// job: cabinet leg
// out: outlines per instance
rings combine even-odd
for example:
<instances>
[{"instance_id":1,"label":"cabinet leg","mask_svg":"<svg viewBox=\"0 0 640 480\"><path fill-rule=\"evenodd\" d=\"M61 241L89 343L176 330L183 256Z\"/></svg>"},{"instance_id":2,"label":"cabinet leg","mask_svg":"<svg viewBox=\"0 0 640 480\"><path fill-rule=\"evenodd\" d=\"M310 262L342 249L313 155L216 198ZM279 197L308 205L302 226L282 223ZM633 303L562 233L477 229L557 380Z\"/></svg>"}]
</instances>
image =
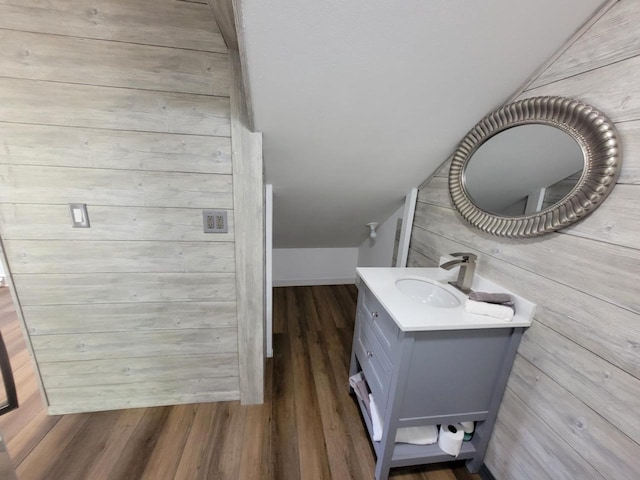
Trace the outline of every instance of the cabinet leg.
<instances>
[{"instance_id":1,"label":"cabinet leg","mask_svg":"<svg viewBox=\"0 0 640 480\"><path fill-rule=\"evenodd\" d=\"M466 467L469 472L470 473L474 474L478 473L481 467L482 467L483 459L482 457L478 458L479 457L475 457L470 459L466 461Z\"/></svg>"},{"instance_id":2,"label":"cabinet leg","mask_svg":"<svg viewBox=\"0 0 640 480\"><path fill-rule=\"evenodd\" d=\"M383 458L380 458L376 464L375 473L375 480L388 480L389 475L390 471L390 466L388 461L385 463Z\"/></svg>"}]
</instances>

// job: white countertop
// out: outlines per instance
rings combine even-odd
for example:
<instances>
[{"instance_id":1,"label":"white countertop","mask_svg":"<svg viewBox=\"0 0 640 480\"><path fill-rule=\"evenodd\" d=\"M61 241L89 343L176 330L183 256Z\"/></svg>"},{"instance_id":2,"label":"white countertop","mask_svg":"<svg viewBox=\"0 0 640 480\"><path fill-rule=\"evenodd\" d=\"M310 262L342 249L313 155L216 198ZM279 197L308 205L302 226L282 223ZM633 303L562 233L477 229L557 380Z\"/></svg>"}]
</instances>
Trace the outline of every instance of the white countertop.
<instances>
[{"instance_id":1,"label":"white countertop","mask_svg":"<svg viewBox=\"0 0 640 480\"><path fill-rule=\"evenodd\" d=\"M396 281L405 278L425 279L436 282L443 276L451 273L439 268L371 268L357 267L358 275L385 308L401 330L412 331L474 329L528 327L531 323L536 305L506 289L475 273L472 290L496 293L508 293L513 296L515 304L515 315L511 321L506 321L487 316L468 313L463 309L467 296L448 284L446 280L440 281L441 285L458 298L462 304L452 308L437 308L408 297L396 287Z\"/></svg>"}]
</instances>

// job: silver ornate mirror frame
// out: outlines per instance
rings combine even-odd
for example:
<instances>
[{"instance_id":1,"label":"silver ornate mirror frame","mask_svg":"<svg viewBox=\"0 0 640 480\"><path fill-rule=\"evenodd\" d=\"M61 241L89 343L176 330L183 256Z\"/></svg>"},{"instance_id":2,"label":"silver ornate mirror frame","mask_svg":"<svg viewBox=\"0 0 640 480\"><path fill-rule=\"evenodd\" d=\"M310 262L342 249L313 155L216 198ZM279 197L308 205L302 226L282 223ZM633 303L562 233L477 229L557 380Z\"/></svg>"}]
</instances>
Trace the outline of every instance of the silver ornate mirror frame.
<instances>
[{"instance_id":1,"label":"silver ornate mirror frame","mask_svg":"<svg viewBox=\"0 0 640 480\"><path fill-rule=\"evenodd\" d=\"M614 186L620 170L621 158L621 148L618 134L611 120L594 108L586 104L569 98L547 96L524 99L504 106L484 117L462 140L454 153L449 174L449 190L455 207L466 220L474 226L490 234L515 238L539 236L565 227L575 222L597 208L608 195ZM495 215L480 208L474 203L465 188L464 172L475 151L485 142L497 134L512 127L527 124L544 124L556 127L566 132L574 138L582 149L585 163L581 177L570 193L557 203L536 213L513 217Z\"/></svg>"}]
</instances>

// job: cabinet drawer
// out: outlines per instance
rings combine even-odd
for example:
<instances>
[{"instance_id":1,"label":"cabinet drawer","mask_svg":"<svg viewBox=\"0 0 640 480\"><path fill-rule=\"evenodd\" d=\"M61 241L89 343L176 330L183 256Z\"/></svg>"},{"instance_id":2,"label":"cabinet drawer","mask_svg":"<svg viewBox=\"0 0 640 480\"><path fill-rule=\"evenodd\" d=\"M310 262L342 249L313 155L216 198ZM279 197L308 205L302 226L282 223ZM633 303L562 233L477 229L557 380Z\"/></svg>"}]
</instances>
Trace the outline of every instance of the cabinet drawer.
<instances>
[{"instance_id":1,"label":"cabinet drawer","mask_svg":"<svg viewBox=\"0 0 640 480\"><path fill-rule=\"evenodd\" d=\"M386 356L382 351L381 346L375 338L362 314L358 311L358 318L356 330L357 340L355 343L356 347L356 354L377 405L382 415L386 405L389 383L391 376L391 365Z\"/></svg>"},{"instance_id":2,"label":"cabinet drawer","mask_svg":"<svg viewBox=\"0 0 640 480\"><path fill-rule=\"evenodd\" d=\"M377 338L381 345L386 355L391 358L391 351L397 342L399 329L393 320L370 290L364 287L364 291L362 304L364 308L363 314L371 326L373 333Z\"/></svg>"}]
</instances>

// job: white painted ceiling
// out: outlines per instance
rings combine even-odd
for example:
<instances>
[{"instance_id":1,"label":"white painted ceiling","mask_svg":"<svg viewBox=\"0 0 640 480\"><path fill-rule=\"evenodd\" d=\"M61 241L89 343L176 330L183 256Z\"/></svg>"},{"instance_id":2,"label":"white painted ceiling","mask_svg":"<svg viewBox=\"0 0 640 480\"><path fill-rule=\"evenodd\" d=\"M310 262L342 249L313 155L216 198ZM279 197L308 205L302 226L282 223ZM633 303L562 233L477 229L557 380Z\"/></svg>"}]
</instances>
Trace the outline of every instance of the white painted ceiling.
<instances>
[{"instance_id":1,"label":"white painted ceiling","mask_svg":"<svg viewBox=\"0 0 640 480\"><path fill-rule=\"evenodd\" d=\"M399 207L410 188L419 185L450 155L459 140L484 114L500 105L594 13L603 0L366 0L242 0L243 29L256 130L263 132L266 181L274 186L274 247L279 248L302 247L357 247L367 236L366 222L382 222Z\"/></svg>"}]
</instances>

